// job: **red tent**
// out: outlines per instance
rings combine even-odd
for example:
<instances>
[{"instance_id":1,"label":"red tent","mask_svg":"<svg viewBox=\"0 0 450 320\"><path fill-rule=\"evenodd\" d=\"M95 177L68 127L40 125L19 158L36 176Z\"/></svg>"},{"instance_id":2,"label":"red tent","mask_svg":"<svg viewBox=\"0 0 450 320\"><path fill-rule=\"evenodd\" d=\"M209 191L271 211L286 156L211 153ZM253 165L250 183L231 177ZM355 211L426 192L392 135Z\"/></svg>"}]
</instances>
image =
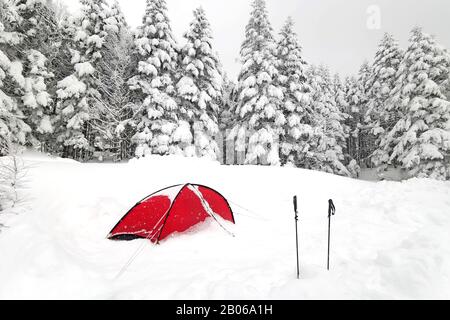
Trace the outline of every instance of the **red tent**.
<instances>
[{"instance_id":1,"label":"red tent","mask_svg":"<svg viewBox=\"0 0 450 320\"><path fill-rule=\"evenodd\" d=\"M138 238L143 238L151 240L153 242L158 242L175 232L183 232L210 217L219 222L218 217L231 222L235 223L232 211L227 201L220 193L206 186L193 184L186 184L169 187L156 192L146 198L135 205L118 223L111 231L107 238L114 240L132 240Z\"/></svg>"}]
</instances>

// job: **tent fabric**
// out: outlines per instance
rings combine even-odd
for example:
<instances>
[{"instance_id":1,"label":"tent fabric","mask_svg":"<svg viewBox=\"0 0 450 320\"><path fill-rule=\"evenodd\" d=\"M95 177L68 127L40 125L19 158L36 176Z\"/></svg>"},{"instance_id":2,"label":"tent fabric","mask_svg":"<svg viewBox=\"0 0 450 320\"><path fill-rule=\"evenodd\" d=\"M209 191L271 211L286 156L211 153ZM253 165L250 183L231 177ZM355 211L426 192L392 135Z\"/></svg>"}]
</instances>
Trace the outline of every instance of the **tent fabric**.
<instances>
[{"instance_id":1,"label":"tent fabric","mask_svg":"<svg viewBox=\"0 0 450 320\"><path fill-rule=\"evenodd\" d=\"M216 219L220 217L225 220L230 222L235 223L233 213L228 202L220 193L206 186L194 184L186 184L169 187L156 192L136 204L118 223L109 233L108 238L112 240L131 240L139 238L148 239L153 242L158 242L166 238L170 235L176 232L182 233L195 225L204 221L209 217Z\"/></svg>"}]
</instances>

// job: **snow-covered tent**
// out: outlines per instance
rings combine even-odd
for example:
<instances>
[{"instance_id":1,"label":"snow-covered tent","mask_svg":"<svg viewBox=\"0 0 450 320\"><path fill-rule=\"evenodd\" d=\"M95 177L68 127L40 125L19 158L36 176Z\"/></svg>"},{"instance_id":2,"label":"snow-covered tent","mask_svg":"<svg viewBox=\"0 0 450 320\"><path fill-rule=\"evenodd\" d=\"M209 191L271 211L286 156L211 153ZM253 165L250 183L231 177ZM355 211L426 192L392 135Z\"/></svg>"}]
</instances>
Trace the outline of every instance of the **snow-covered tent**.
<instances>
[{"instance_id":1,"label":"snow-covered tent","mask_svg":"<svg viewBox=\"0 0 450 320\"><path fill-rule=\"evenodd\" d=\"M158 242L163 239L176 232L183 232L204 221L208 218L212 218L223 227L220 221L221 218L235 224L233 213L228 202L220 193L206 186L193 184L186 184L173 186L160 190L147 197L135 205L119 222L111 231L107 238L114 240L133 240L139 238L147 239L153 242Z\"/></svg>"}]
</instances>

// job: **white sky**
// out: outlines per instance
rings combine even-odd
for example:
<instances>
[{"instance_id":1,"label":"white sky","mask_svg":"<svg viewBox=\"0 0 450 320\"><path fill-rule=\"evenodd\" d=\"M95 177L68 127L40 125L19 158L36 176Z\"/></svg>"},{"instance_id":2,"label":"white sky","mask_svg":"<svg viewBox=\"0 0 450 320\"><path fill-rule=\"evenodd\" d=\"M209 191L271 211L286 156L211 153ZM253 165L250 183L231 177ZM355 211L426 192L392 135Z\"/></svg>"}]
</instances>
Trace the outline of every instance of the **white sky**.
<instances>
[{"instance_id":1,"label":"white sky","mask_svg":"<svg viewBox=\"0 0 450 320\"><path fill-rule=\"evenodd\" d=\"M311 63L328 65L332 71L346 75L356 73L365 59L371 60L375 53L378 43L385 31L390 32L399 40L402 46L406 47L410 30L416 25L424 27L424 31L435 35L440 43L450 49L450 1L445 0L286 0L266 0L270 19L276 34L289 14L294 18L298 35L302 45L305 59ZM192 10L201 5L205 9L212 26L216 49L230 78L236 77L240 67L239 60L239 50L244 37L244 30L249 18L251 0L166 0L173 29L176 38L182 41L182 35L192 19ZM141 22L145 7L145 0L119 0L130 25L136 28ZM366 12L373 4L380 9L380 29L368 29L367 24L368 18L375 17ZM74 9L78 8L78 0L61 0Z\"/></svg>"}]
</instances>

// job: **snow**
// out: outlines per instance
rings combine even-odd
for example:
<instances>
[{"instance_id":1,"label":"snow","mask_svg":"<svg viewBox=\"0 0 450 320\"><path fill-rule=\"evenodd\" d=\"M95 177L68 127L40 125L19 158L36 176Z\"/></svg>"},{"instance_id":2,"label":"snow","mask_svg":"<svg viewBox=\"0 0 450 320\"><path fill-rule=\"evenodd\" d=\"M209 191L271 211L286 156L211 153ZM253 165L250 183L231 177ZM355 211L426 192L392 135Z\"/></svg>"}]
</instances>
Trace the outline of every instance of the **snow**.
<instances>
[{"instance_id":1,"label":"snow","mask_svg":"<svg viewBox=\"0 0 450 320\"><path fill-rule=\"evenodd\" d=\"M83 77L85 75L90 75L94 73L95 72L95 68L93 67L91 63L87 62L83 62L85 63L77 63L74 68L77 73L79 77Z\"/></svg>"},{"instance_id":2,"label":"snow","mask_svg":"<svg viewBox=\"0 0 450 320\"><path fill-rule=\"evenodd\" d=\"M22 64L18 61L12 61L10 65L9 72L12 78L16 81L19 86L24 87L25 85L25 79L23 76L23 68Z\"/></svg>"},{"instance_id":3,"label":"snow","mask_svg":"<svg viewBox=\"0 0 450 320\"><path fill-rule=\"evenodd\" d=\"M450 235L448 231L450 224L450 183L415 178L406 182L365 182L301 169L246 166L229 167L202 159L152 156L122 164L85 164L29 153L25 157L27 167L28 193L20 215L4 214L1 219L10 227L0 232L0 298L148 299L311 299L315 298L383 299L450 298ZM236 225L222 222L236 237L232 237L211 219L186 233L174 235L157 246L143 240L120 242L107 240L106 235L122 216L138 201L161 188L187 182L204 184L216 189L228 199L235 214ZM295 234L292 204L292 195L299 195L301 280L295 280ZM327 200L334 199L337 211L332 223L331 272L326 271ZM117 280L118 272L143 243L143 251Z\"/></svg>"},{"instance_id":4,"label":"snow","mask_svg":"<svg viewBox=\"0 0 450 320\"><path fill-rule=\"evenodd\" d=\"M49 116L43 116L40 122L38 130L41 133L53 133L54 129L53 127Z\"/></svg>"},{"instance_id":5,"label":"snow","mask_svg":"<svg viewBox=\"0 0 450 320\"><path fill-rule=\"evenodd\" d=\"M87 39L87 43L90 44L95 44L96 48L101 49L104 43L104 38L100 37L100 36L96 34L91 36Z\"/></svg>"},{"instance_id":6,"label":"snow","mask_svg":"<svg viewBox=\"0 0 450 320\"><path fill-rule=\"evenodd\" d=\"M146 74L150 76L156 77L158 74L158 72L154 65L144 62L139 62L139 72L145 73Z\"/></svg>"},{"instance_id":7,"label":"snow","mask_svg":"<svg viewBox=\"0 0 450 320\"><path fill-rule=\"evenodd\" d=\"M177 84L177 88L180 95L185 96L196 96L198 92L198 88L195 85L192 78L184 76L180 80Z\"/></svg>"},{"instance_id":8,"label":"snow","mask_svg":"<svg viewBox=\"0 0 450 320\"><path fill-rule=\"evenodd\" d=\"M185 142L189 143L192 139L193 138L189 124L185 121L180 121L177 128L174 130L173 135L173 141L181 142Z\"/></svg>"},{"instance_id":9,"label":"snow","mask_svg":"<svg viewBox=\"0 0 450 320\"><path fill-rule=\"evenodd\" d=\"M68 77L67 77L59 82L58 85L59 90L57 92L58 98L63 99L70 98L68 97L78 96L86 91L86 85L82 82L78 80L76 76L72 75Z\"/></svg>"},{"instance_id":10,"label":"snow","mask_svg":"<svg viewBox=\"0 0 450 320\"><path fill-rule=\"evenodd\" d=\"M0 52L0 67L6 70L8 70L10 66L11 62L7 56L1 51Z\"/></svg>"}]
</instances>

